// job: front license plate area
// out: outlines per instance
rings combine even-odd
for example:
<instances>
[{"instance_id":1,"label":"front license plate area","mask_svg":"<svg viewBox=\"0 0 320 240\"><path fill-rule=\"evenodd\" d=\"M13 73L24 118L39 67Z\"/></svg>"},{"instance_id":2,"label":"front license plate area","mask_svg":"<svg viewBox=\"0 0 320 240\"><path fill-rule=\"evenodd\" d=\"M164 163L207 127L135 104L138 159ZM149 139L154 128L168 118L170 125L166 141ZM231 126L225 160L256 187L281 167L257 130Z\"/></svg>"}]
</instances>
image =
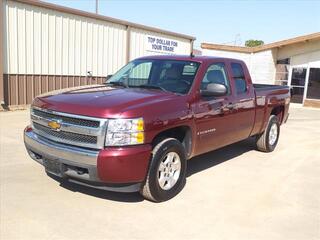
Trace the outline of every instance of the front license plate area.
<instances>
[{"instance_id":1,"label":"front license plate area","mask_svg":"<svg viewBox=\"0 0 320 240\"><path fill-rule=\"evenodd\" d=\"M43 164L45 168L46 171L53 174L58 176L62 176L62 165L59 161L55 160L47 159L43 159Z\"/></svg>"}]
</instances>

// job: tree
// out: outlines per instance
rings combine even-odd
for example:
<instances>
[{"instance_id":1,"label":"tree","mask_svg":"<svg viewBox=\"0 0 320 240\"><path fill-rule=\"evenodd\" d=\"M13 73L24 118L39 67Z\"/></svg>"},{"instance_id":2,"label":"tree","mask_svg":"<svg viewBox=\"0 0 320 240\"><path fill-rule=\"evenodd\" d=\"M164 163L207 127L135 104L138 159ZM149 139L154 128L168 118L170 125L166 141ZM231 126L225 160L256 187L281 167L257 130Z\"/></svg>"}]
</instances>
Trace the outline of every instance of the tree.
<instances>
[{"instance_id":1,"label":"tree","mask_svg":"<svg viewBox=\"0 0 320 240\"><path fill-rule=\"evenodd\" d=\"M251 40L247 40L245 43L245 46L248 47L254 47L259 46L264 44L264 41L260 40L249 39Z\"/></svg>"}]
</instances>

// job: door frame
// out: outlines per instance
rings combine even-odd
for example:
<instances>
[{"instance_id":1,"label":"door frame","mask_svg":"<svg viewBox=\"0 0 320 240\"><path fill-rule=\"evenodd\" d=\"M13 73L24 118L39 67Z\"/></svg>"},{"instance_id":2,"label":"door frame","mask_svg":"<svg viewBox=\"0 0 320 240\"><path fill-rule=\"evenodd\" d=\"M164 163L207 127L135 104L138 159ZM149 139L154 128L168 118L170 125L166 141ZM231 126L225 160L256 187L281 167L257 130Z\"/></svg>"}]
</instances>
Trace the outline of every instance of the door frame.
<instances>
[{"instance_id":1,"label":"door frame","mask_svg":"<svg viewBox=\"0 0 320 240\"><path fill-rule=\"evenodd\" d=\"M303 94L303 99L301 104L303 105L307 95L307 89L309 81L310 70L310 66L309 61L307 64L295 65L290 65L289 68L288 85L288 86L292 87L291 80L292 82L292 73L294 68L304 68L306 69L306 73L304 86L297 86L293 85L296 87L299 87L304 89ZM298 104L300 104L299 102Z\"/></svg>"}]
</instances>

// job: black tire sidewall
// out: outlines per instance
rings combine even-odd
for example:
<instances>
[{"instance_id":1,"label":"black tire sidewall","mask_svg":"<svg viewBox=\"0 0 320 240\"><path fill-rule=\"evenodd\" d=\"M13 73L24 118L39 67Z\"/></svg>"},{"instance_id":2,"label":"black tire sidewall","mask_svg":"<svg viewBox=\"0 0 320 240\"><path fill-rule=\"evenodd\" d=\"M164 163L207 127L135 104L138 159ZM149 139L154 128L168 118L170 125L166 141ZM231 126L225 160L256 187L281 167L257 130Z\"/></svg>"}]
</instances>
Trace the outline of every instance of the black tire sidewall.
<instances>
[{"instance_id":1,"label":"black tire sidewall","mask_svg":"<svg viewBox=\"0 0 320 240\"><path fill-rule=\"evenodd\" d=\"M278 119L274 114L272 117L271 115L269 122L266 133L266 137L265 139L267 148L269 152L273 151L277 145L279 139L280 131L280 125ZM277 138L274 144L272 145L269 144L269 138L270 130L273 124L276 124L277 128Z\"/></svg>"},{"instance_id":2,"label":"black tire sidewall","mask_svg":"<svg viewBox=\"0 0 320 240\"><path fill-rule=\"evenodd\" d=\"M182 189L185 184L186 168L186 157L184 148L181 143L177 140L173 139L165 140L165 141L157 151L153 155L149 171L149 185L151 193L153 197L156 201L164 201L168 200L178 194ZM181 169L179 178L175 185L171 189L167 190L163 190L160 186L158 182L158 169L161 162L165 156L168 152L174 152L178 154L180 158L181 164Z\"/></svg>"}]
</instances>

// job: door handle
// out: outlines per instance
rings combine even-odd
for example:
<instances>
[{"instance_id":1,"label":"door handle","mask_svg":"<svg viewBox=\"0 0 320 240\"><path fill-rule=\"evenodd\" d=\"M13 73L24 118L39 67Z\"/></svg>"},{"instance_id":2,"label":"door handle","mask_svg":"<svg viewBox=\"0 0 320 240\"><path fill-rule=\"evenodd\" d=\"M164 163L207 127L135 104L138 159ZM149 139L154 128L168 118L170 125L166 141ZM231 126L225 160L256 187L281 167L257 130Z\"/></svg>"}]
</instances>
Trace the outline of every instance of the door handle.
<instances>
[{"instance_id":1,"label":"door handle","mask_svg":"<svg viewBox=\"0 0 320 240\"><path fill-rule=\"evenodd\" d=\"M229 103L225 105L224 105L221 110L222 110L222 113L226 113L231 111L234 110L235 106L233 103Z\"/></svg>"},{"instance_id":2,"label":"door handle","mask_svg":"<svg viewBox=\"0 0 320 240\"><path fill-rule=\"evenodd\" d=\"M226 108L230 109L228 110L233 110L235 107L235 105L231 103L230 103L226 105Z\"/></svg>"}]
</instances>

